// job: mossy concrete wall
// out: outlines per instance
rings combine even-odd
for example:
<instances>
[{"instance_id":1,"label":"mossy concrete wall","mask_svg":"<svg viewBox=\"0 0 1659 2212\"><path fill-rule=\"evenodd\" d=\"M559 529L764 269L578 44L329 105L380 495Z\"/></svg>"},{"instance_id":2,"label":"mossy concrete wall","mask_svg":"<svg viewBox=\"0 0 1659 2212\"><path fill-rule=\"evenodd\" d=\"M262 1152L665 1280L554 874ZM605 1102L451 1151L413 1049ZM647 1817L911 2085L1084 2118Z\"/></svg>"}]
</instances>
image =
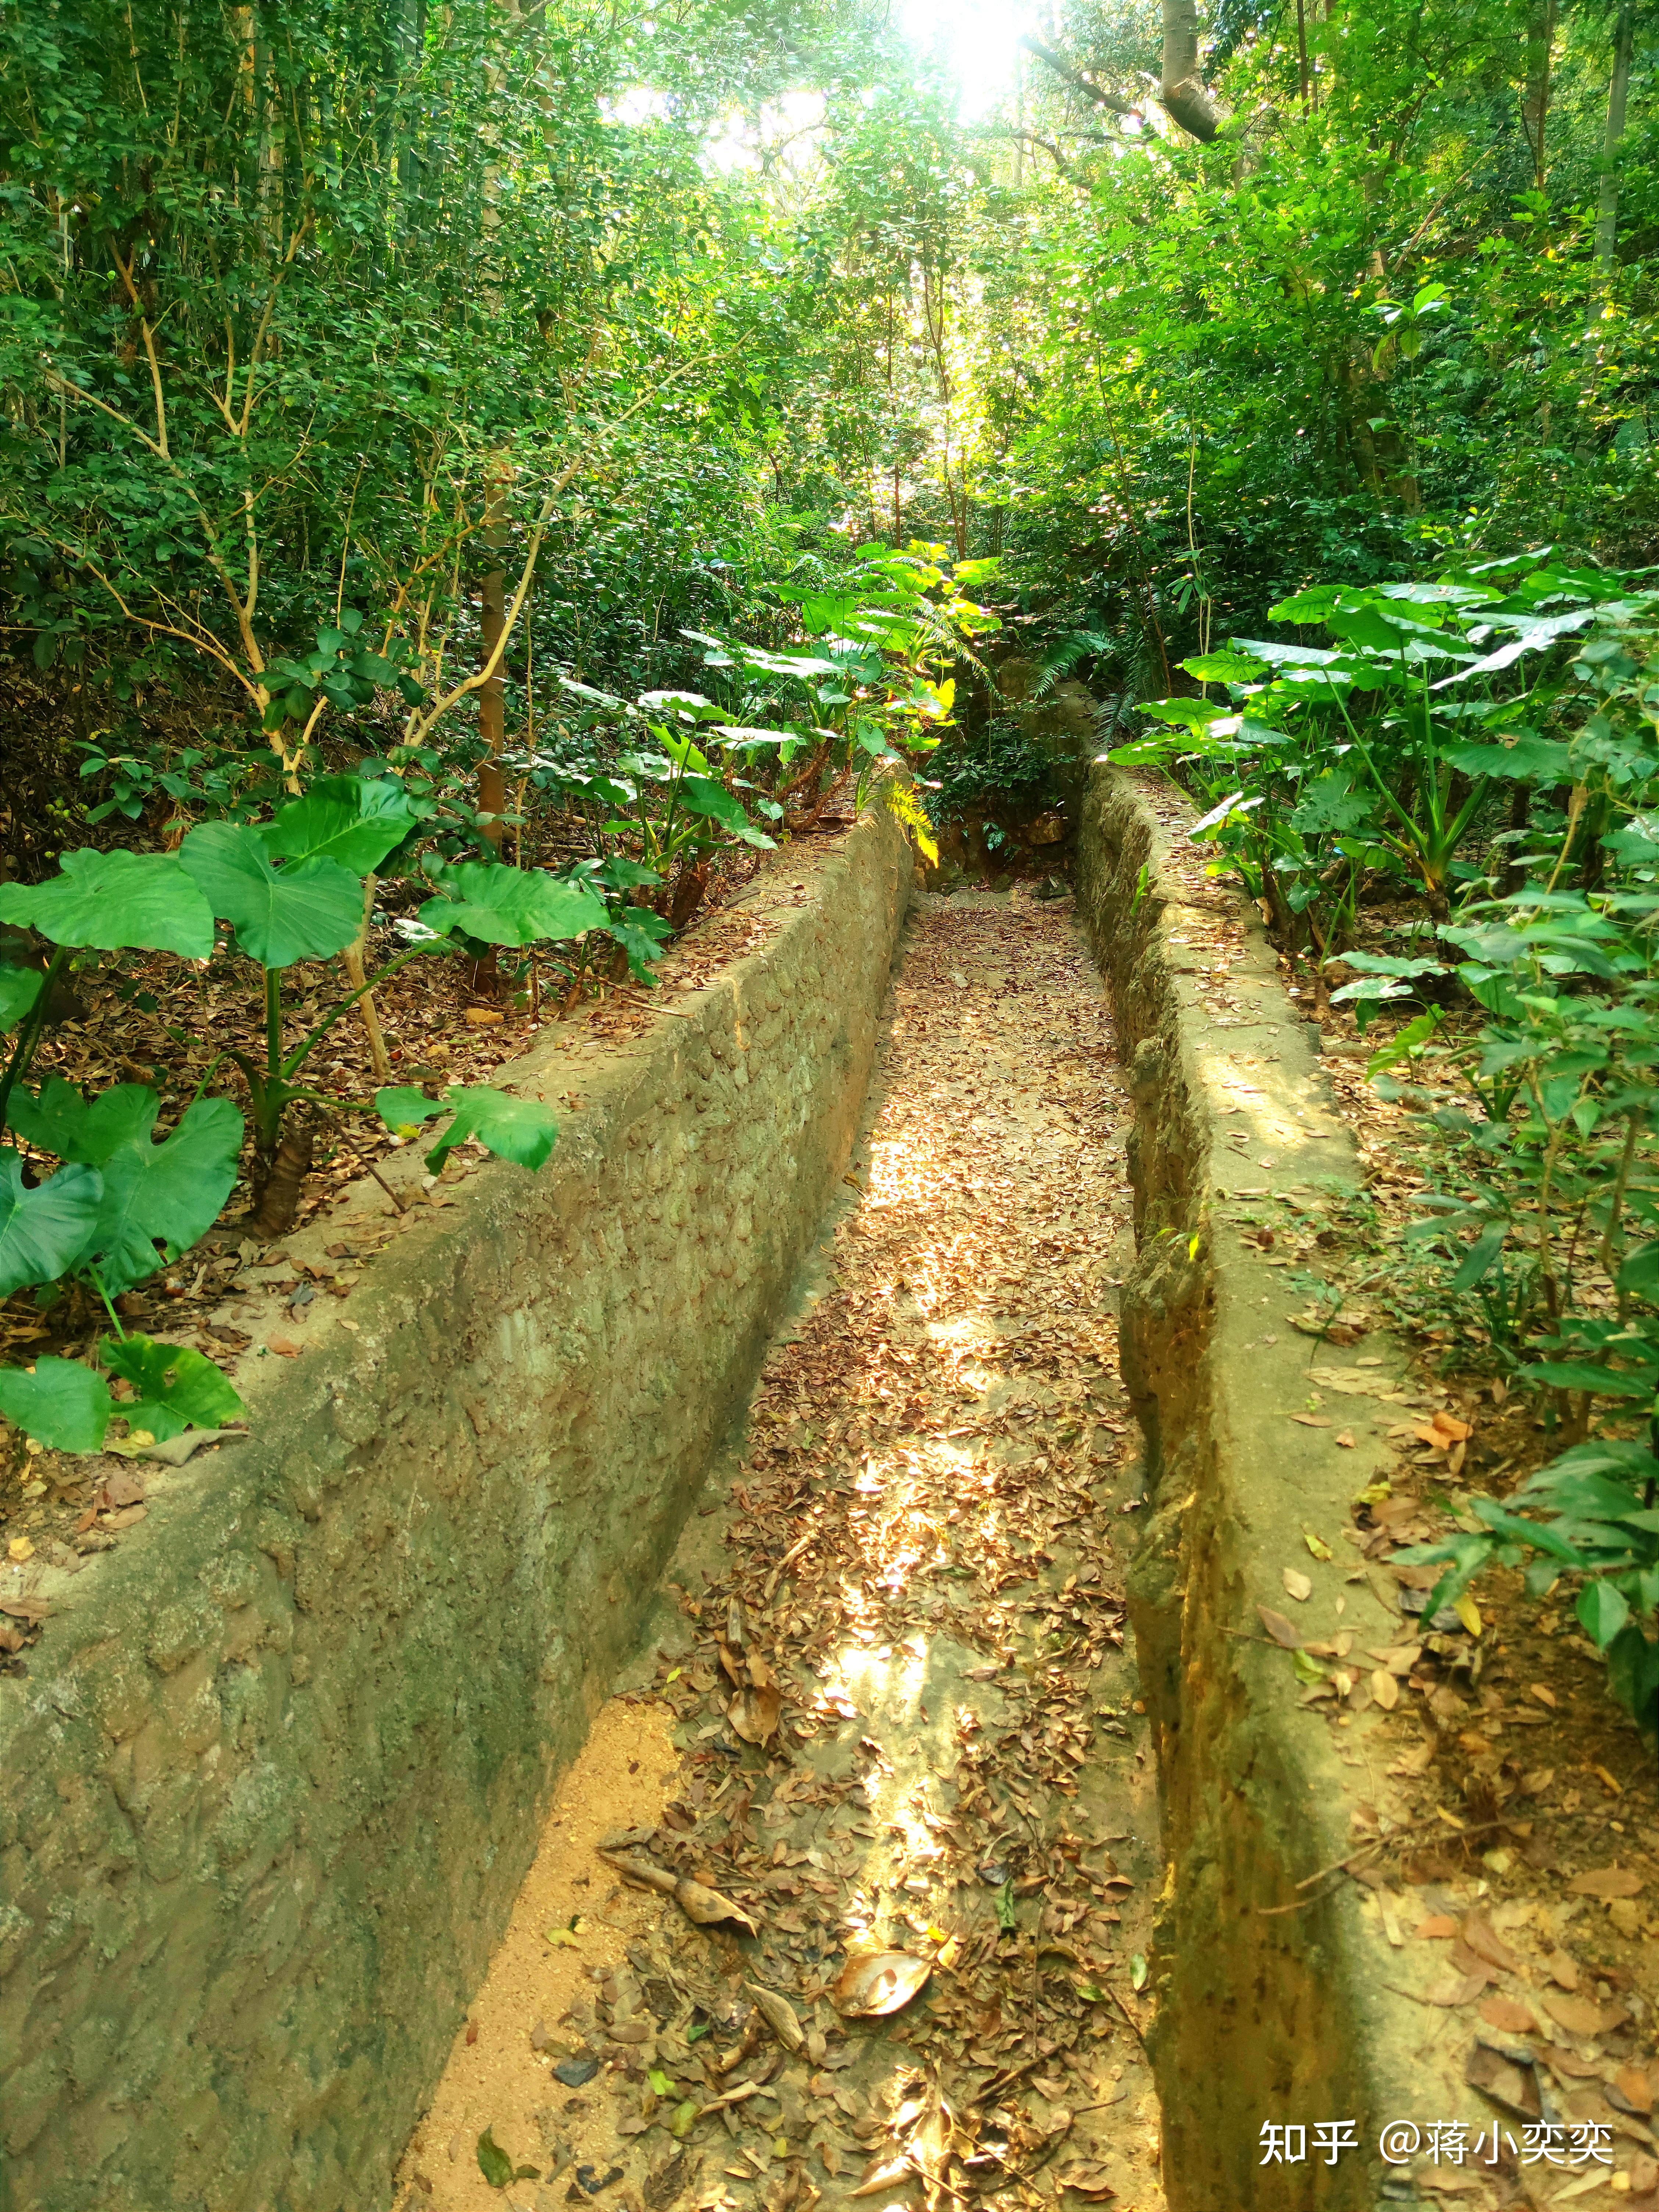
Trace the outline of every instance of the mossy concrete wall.
<instances>
[{"instance_id":1,"label":"mossy concrete wall","mask_svg":"<svg viewBox=\"0 0 1659 2212\"><path fill-rule=\"evenodd\" d=\"M1286 1323L1287 1285L1231 1217L1238 1189L1332 1196L1359 1185L1352 1141L1335 1115L1309 1028L1279 985L1274 956L1249 902L1206 878L1201 849L1182 850L1188 810L1170 793L1099 765L1086 790L1079 842L1079 902L1115 1000L1135 1108L1130 1152L1138 1253L1121 1310L1123 1374L1146 1438L1147 1504L1129 1583L1131 1614L1158 1757L1167 1881L1158 1930L1155 2065L1163 2106L1165 2181L1172 2212L1371 2211L1382 2180L1376 2134L1385 2119L1426 2118L1428 2031L1393 2000L1357 1886L1340 1876L1298 1887L1349 1851L1355 1787L1329 1719L1304 1706L1289 1655L1264 1636L1257 1606L1296 1612L1281 1581L1286 1566L1309 1574L1322 1620L1341 1595L1361 1643L1392 1642L1397 1625L1363 1579L1345 1586L1358 1562L1341 1539L1352 1496L1389 1462L1384 1446L1362 1432L1350 1450L1291 1417L1308 1404L1310 1342ZM1263 2164L1262 2124L1353 2121L1360 2146L1334 2166ZM1246 1018L1219 1020L1197 988L1218 909L1246 933L1231 986L1252 1003ZM1329 1365L1395 1349L1375 1334L1354 1351L1320 1350ZM1316 1560L1304 1530L1320 1532L1335 1556Z\"/></svg>"},{"instance_id":2,"label":"mossy concrete wall","mask_svg":"<svg viewBox=\"0 0 1659 2212\"><path fill-rule=\"evenodd\" d=\"M632 1640L710 1455L743 1400L855 1137L913 865L893 817L878 809L818 860L789 854L773 939L629 1045L573 1071L556 1037L493 1079L561 1106L562 1139L540 1175L491 1162L445 1208L403 1231L344 1305L320 1299L302 1357L253 1362L251 1442L198 1458L153 1489L149 1518L73 1580L63 1577L26 1679L0 1680L0 2206L9 2212L370 2212L389 2202L392 2172L528 1869L549 1794Z\"/></svg>"}]
</instances>

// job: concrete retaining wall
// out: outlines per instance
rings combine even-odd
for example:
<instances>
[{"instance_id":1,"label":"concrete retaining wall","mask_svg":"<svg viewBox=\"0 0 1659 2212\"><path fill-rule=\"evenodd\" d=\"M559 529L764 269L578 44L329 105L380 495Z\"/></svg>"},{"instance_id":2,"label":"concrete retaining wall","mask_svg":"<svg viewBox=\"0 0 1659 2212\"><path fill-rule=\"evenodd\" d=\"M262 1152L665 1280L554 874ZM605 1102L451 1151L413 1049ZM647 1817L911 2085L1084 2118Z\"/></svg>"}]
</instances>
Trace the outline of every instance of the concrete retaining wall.
<instances>
[{"instance_id":1,"label":"concrete retaining wall","mask_svg":"<svg viewBox=\"0 0 1659 2212\"><path fill-rule=\"evenodd\" d=\"M1205 879L1202 854L1177 834L1188 811L1168 793L1100 765L1087 787L1079 845L1079 902L1115 998L1136 1110L1131 1147L1138 1255L1121 1310L1123 1373L1147 1440L1148 1506L1128 1589L1140 1668L1158 1751L1168 1878L1158 1933L1158 2024L1153 2053L1164 2109L1164 2176L1172 2212L1252 2212L1317 2204L1321 2212L1367 2212L1378 2202L1377 2126L1389 2117L1424 2118L1431 2035L1382 1986L1389 1973L1352 1882L1297 1886L1347 1852L1355 1786L1328 1719L1304 1707L1289 1655L1264 1638L1257 1605L1292 1611L1280 1577L1288 1565L1316 1582L1306 1619L1333 1620L1339 1595L1362 1643L1390 1640L1396 1626L1341 1542L1351 1498L1392 1456L1368 1433L1347 1450L1291 1417L1308 1404L1310 1341L1286 1325L1287 1286L1230 1218L1237 1189L1334 1194L1358 1184L1352 1142L1334 1115L1309 1030L1279 984L1274 957L1249 902ZM1243 1020L1218 1020L1196 988L1207 956L1193 943L1218 909L1246 929L1246 955L1232 981L1254 1010ZM1261 2126L1353 2121L1361 2146L1332 2167L1262 2165ZM1334 1550L1322 1564L1303 1541L1309 1528ZM1345 1364L1358 1355L1325 1348L1321 1358ZM1394 1352L1374 1333L1359 1352Z\"/></svg>"},{"instance_id":2,"label":"concrete retaining wall","mask_svg":"<svg viewBox=\"0 0 1659 2212\"><path fill-rule=\"evenodd\" d=\"M713 1449L750 1389L765 1340L851 1150L911 876L911 854L892 817L878 809L823 859L788 855L775 937L629 1047L577 1062L556 1035L494 1079L560 1106L560 1146L541 1175L491 1162L469 1178L447 1209L413 1218L348 1301L307 1307L302 1357L246 1362L252 1442L200 1457L153 1487L149 1518L78 1577L44 1579L55 1608L23 1680L0 1680L0 2197L3 2212L362 2212L388 2202L391 2174L528 1868L550 1790L630 1643Z\"/></svg>"}]
</instances>

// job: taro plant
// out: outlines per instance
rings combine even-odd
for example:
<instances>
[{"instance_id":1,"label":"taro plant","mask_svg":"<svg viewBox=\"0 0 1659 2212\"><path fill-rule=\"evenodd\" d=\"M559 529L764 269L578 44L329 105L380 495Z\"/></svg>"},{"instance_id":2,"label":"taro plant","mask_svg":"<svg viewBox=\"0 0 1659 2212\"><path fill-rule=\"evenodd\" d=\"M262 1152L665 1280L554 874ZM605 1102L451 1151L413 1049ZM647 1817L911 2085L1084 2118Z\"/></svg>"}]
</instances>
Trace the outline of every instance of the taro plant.
<instances>
[{"instance_id":1,"label":"taro plant","mask_svg":"<svg viewBox=\"0 0 1659 2212\"><path fill-rule=\"evenodd\" d=\"M141 1393L131 1425L162 1441L169 1422L228 1418L198 1355L169 1354L166 1388L146 1367L148 1340L124 1336L114 1300L195 1244L217 1218L236 1182L245 1127L241 1111L227 1097L202 1095L226 1060L242 1072L253 1122L253 1226L277 1235L293 1221L313 1140L310 1110L363 1111L362 1102L327 1097L307 1084L304 1066L321 1040L351 1006L409 960L453 953L463 942L520 947L609 930L641 962L656 945L653 935L613 921L601 887L498 864L430 862L431 891L403 948L296 1039L284 1014L284 975L301 961L330 958L362 939L375 871L411 840L419 823L395 780L325 778L261 826L222 821L198 824L174 854L73 852L46 884L0 888L0 920L35 931L51 949L41 968L0 968L0 1020L13 1039L0 1085L0 1126L30 1150L0 1145L0 1297L32 1285L50 1299L65 1282L83 1281L108 1309L118 1335L99 1347L102 1363ZM71 957L138 948L205 963L234 947L259 969L264 1052L230 1048L210 1064L196 1096L161 1142L153 1137L161 1101L149 1086L124 1083L88 1099L58 1074L28 1087L53 984ZM443 1107L417 1093L382 1091L376 1104L394 1127L410 1127L447 1109L453 1119L429 1157L437 1162L469 1139L505 1159L535 1169L550 1155L557 1125L549 1109L486 1086L452 1086ZM101 1379L76 1363L47 1360L0 1377L0 1408L45 1443L96 1449L117 1408Z\"/></svg>"}]
</instances>

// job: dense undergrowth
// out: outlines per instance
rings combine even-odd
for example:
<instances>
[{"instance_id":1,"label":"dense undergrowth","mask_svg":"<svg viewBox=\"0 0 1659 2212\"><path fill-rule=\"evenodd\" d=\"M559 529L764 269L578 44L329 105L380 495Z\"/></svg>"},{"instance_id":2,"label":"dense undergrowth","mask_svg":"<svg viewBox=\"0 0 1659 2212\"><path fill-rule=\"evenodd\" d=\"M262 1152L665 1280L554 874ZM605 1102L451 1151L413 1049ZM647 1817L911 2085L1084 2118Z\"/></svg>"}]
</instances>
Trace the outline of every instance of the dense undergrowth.
<instances>
[{"instance_id":1,"label":"dense undergrowth","mask_svg":"<svg viewBox=\"0 0 1659 2212\"><path fill-rule=\"evenodd\" d=\"M1648 26L1630 6L1349 4L1287 15L1248 0L1076 0L1022 22L999 96L962 107L946 21L841 0L647 8L264 4L205 25L164 3L0 6L0 909L4 1069L0 1294L97 1302L112 1330L94 1358L0 1372L0 1406L17 1428L72 1449L229 1415L227 1383L204 1356L123 1335L118 1300L200 1239L238 1191L257 1234L280 1234L328 1132L368 1118L536 1166L556 1139L551 1115L489 1085L398 1083L374 1012L392 973L459 961L483 1000L650 990L653 959L708 900L728 856L842 818L879 785L922 842L969 819L993 866L1010 816L1065 808L1091 730L1074 678L1102 702L1092 742L1163 763L1203 795L1217 868L1249 885L1316 996L1376 1024L1378 1079L1410 1097L1426 1063L1463 1089L1425 1113L1439 1183L1414 1243L1480 1356L1538 1392L1566 1452L1514 1502L1476 1501L1445 1592L1519 1547L1567 1576L1626 1705L1659 1727L1659 1536L1645 1434L1659 1387L1653 933L1659 863L1652 301L1659 143ZM39 1056L94 988L142 1000L160 958L246 1003L234 1049L84 1095ZM319 1081L325 1038L367 1024L374 1083Z\"/></svg>"}]
</instances>

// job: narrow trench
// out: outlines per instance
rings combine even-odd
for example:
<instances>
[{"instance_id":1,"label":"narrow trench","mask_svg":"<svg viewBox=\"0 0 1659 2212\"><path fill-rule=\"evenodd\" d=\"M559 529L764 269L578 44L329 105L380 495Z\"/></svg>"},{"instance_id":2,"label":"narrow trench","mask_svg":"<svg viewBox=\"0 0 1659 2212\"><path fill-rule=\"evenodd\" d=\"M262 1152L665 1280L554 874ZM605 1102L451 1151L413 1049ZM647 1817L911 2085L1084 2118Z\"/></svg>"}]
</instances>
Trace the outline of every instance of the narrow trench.
<instances>
[{"instance_id":1,"label":"narrow trench","mask_svg":"<svg viewBox=\"0 0 1659 2212\"><path fill-rule=\"evenodd\" d=\"M561 1790L514 1918L399 2172L404 2212L609 2204L639 2212L725 2204L794 2212L818 2203L1160 2207L1157 2107L1141 2043L1157 1859L1155 1792L1125 1617L1122 1573L1139 1485L1132 1425L1117 1379L1115 1295L1131 1250L1124 1156L1127 1105L1106 1000L1069 899L1042 902L1024 890L920 899L890 995L881 1064L844 1199L768 1358L741 1437L711 1481L657 1595L641 1659L605 1706ZM696 1924L673 1899L625 1880L616 1857L628 1855L716 1888L751 1912L760 1933ZM888 2017L846 2016L836 1996L875 1952L905 1954L926 1987ZM754 1991L783 1996L799 2029L768 2027ZM477 2154L486 2129L514 2176L492 2188Z\"/></svg>"}]
</instances>

